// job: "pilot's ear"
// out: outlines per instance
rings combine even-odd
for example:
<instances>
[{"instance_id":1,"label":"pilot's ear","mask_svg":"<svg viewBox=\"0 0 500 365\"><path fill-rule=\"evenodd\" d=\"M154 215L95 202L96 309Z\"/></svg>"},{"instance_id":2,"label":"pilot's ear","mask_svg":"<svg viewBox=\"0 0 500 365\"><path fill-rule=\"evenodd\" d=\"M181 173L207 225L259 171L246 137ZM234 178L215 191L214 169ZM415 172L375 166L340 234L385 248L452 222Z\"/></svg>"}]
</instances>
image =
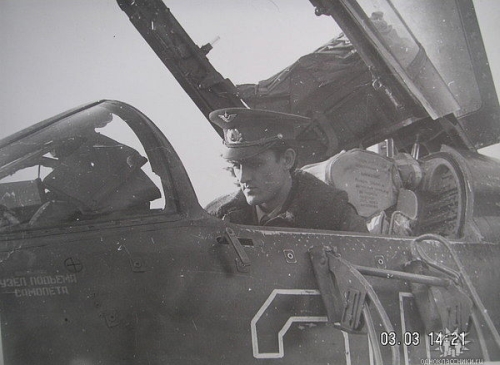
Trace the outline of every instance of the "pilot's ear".
<instances>
[{"instance_id":1,"label":"pilot's ear","mask_svg":"<svg viewBox=\"0 0 500 365\"><path fill-rule=\"evenodd\" d=\"M289 148L283 153L284 165L285 169L290 170L294 165L296 157L296 153L294 149L290 148Z\"/></svg>"}]
</instances>

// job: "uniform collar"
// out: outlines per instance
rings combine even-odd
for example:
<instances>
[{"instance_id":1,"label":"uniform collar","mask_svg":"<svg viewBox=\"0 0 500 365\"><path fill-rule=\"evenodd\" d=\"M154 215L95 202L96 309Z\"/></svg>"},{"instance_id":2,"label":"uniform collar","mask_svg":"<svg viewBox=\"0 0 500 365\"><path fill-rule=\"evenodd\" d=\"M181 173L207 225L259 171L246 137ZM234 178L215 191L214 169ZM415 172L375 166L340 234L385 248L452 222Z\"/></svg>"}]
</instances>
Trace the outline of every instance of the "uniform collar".
<instances>
[{"instance_id":1,"label":"uniform collar","mask_svg":"<svg viewBox=\"0 0 500 365\"><path fill-rule=\"evenodd\" d=\"M278 205L275 209L268 213L264 212L259 205L255 206L255 210L257 218L257 220L260 224L263 220L266 222L278 216L280 213L282 209L283 205Z\"/></svg>"}]
</instances>

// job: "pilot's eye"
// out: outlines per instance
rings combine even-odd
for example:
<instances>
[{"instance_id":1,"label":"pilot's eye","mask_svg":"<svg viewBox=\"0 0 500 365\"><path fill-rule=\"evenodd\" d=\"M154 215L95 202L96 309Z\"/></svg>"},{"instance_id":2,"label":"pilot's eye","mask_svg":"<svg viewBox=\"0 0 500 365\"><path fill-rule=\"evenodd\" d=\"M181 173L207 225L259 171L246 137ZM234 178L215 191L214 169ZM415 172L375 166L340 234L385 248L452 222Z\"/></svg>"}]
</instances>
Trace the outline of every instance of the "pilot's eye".
<instances>
[{"instance_id":1,"label":"pilot's eye","mask_svg":"<svg viewBox=\"0 0 500 365\"><path fill-rule=\"evenodd\" d=\"M264 163L263 162L259 160L254 160L256 161L250 161L246 162L246 166L247 166L252 169L257 169L264 165Z\"/></svg>"}]
</instances>

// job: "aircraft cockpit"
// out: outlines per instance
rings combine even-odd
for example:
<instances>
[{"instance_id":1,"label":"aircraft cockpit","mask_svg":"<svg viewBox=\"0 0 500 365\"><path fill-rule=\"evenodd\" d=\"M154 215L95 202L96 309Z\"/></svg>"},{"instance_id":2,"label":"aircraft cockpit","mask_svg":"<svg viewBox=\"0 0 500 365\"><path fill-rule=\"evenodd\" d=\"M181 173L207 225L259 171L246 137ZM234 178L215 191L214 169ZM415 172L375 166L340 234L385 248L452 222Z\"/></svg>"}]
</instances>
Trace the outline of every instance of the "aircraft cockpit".
<instances>
[{"instance_id":1,"label":"aircraft cockpit","mask_svg":"<svg viewBox=\"0 0 500 365\"><path fill-rule=\"evenodd\" d=\"M147 151L138 137L125 121L127 117L123 111L126 107L111 109L112 103L107 102L78 109L36 125L22 135L15 135L8 141L4 140L2 144L0 175L0 207L1 211L0 230L5 231L57 225L97 219L149 213L156 210L161 212L165 207L165 195L161 179L152 169L149 156L152 151Z\"/></svg>"}]
</instances>

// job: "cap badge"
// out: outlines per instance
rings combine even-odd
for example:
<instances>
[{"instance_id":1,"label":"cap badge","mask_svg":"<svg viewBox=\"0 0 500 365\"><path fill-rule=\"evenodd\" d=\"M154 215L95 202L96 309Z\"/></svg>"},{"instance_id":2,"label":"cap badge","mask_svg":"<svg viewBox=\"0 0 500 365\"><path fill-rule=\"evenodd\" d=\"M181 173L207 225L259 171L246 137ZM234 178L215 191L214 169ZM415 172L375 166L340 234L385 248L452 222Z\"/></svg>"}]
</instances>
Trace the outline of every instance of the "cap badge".
<instances>
[{"instance_id":1,"label":"cap badge","mask_svg":"<svg viewBox=\"0 0 500 365\"><path fill-rule=\"evenodd\" d=\"M236 129L228 129L226 133L226 137L228 141L228 142L235 143L243 142L243 137L241 133Z\"/></svg>"},{"instance_id":2,"label":"cap badge","mask_svg":"<svg viewBox=\"0 0 500 365\"><path fill-rule=\"evenodd\" d=\"M228 114L227 111L222 115L218 115L222 120L228 123L232 121L236 116L238 114Z\"/></svg>"}]
</instances>

